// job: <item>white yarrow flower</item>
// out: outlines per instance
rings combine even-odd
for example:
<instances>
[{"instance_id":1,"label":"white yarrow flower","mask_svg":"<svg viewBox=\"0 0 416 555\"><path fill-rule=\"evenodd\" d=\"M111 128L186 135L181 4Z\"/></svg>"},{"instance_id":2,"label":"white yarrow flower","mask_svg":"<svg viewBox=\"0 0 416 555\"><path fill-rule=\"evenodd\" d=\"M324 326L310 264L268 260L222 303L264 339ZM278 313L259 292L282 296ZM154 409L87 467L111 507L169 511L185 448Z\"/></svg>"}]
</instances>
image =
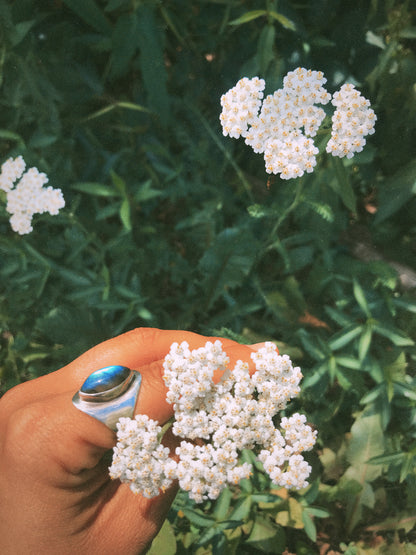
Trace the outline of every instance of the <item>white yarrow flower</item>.
<instances>
[{"instance_id":1,"label":"white yarrow flower","mask_svg":"<svg viewBox=\"0 0 416 555\"><path fill-rule=\"evenodd\" d=\"M2 165L0 177L0 189L6 193L6 209L11 215L10 220L10 224L13 230L21 235L29 233L33 230L31 222L34 214L48 212L52 215L57 215L60 209L64 207L65 203L61 189L55 189L51 187L43 187L48 182L48 178L45 173L41 173L34 167L29 169L25 172L26 165L21 155L20 156L15 159L10 158Z\"/></svg>"},{"instance_id":2,"label":"white yarrow flower","mask_svg":"<svg viewBox=\"0 0 416 555\"><path fill-rule=\"evenodd\" d=\"M243 449L258 451L258 458L274 483L286 487L302 488L306 486L311 467L304 461L301 452L312 449L317 435L306 423L306 417L298 414L281 418L281 430L276 429L273 419L299 391L299 385L302 375L298 367L293 367L288 355L280 356L273 343L269 342L251 356L257 371L250 377L248 362L238 361L232 371L228 367L229 360L222 348L221 341L217 340L191 352L187 343L174 343L164 361L164 378L168 389L167 400L173 405L175 417L172 432L183 440L175 452L179 462L169 457L169 450L160 444L161 427L144 415L137 415L135 419L121 418L118 427L118 441L109 475L129 484L133 492L152 497L168 487L175 478L181 487L197 503L210 499L216 499L224 488L250 477L253 468L247 463L239 464L239 457ZM213 383L214 371L223 373L219 383Z\"/></svg>"},{"instance_id":3,"label":"white yarrow flower","mask_svg":"<svg viewBox=\"0 0 416 555\"><path fill-rule=\"evenodd\" d=\"M370 135L374 133L374 126L377 118L374 112L370 107L370 102L366 99L350 84L344 84L333 96L332 103L336 108L332 118L332 128L331 137L326 147L326 151L334 156L352 158L356 152L361 152L366 143L365 136Z\"/></svg>"},{"instance_id":4,"label":"white yarrow flower","mask_svg":"<svg viewBox=\"0 0 416 555\"><path fill-rule=\"evenodd\" d=\"M224 136L229 136L235 138L244 137L247 130L248 125L250 125L256 120L263 96L263 92L265 85L265 81L256 77L252 79L244 77L238 81L236 85L221 97L222 112L220 118L223 129Z\"/></svg>"},{"instance_id":5,"label":"white yarrow flower","mask_svg":"<svg viewBox=\"0 0 416 555\"><path fill-rule=\"evenodd\" d=\"M222 111L220 117L223 134L235 138L244 137L247 145L251 146L255 153L264 154L266 173L279 174L282 179L292 179L314 171L316 164L316 156L319 152L312 141L327 114L320 105L327 105L331 100L331 96L324 87L326 80L322 72L309 70L300 67L284 76L282 88L263 98L264 81L256 77L252 79L243 78L221 98ZM326 149L331 155L352 157L355 152L360 152L365 144L365 135L374 133L374 124L377 119L369 103L352 85L346 84L332 97L332 104L337 108L333 116L332 135Z\"/></svg>"}]
</instances>

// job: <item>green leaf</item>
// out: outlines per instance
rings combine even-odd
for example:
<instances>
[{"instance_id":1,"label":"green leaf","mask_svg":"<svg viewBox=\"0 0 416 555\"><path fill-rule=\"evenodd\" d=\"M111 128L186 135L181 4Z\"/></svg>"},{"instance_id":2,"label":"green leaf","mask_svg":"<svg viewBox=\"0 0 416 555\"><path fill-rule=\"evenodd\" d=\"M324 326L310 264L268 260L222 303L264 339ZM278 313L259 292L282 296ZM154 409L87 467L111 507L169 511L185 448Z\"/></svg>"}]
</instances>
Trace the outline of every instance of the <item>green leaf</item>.
<instances>
[{"instance_id":1,"label":"green leaf","mask_svg":"<svg viewBox=\"0 0 416 555\"><path fill-rule=\"evenodd\" d=\"M358 326L354 325L342 330L334 335L329 341L328 343L331 349L335 351L343 347L354 340L362 331L362 326Z\"/></svg>"},{"instance_id":2,"label":"green leaf","mask_svg":"<svg viewBox=\"0 0 416 555\"><path fill-rule=\"evenodd\" d=\"M0 139L10 140L15 141L21 145L22 147L25 144L23 138L18 134L14 132L10 131L6 129L0 129Z\"/></svg>"},{"instance_id":3,"label":"green leaf","mask_svg":"<svg viewBox=\"0 0 416 555\"><path fill-rule=\"evenodd\" d=\"M285 548L285 536L283 528L274 524L268 520L259 516L258 516L255 521L249 536L245 541L247 545L266 553L282 553Z\"/></svg>"},{"instance_id":4,"label":"green leaf","mask_svg":"<svg viewBox=\"0 0 416 555\"><path fill-rule=\"evenodd\" d=\"M83 20L97 31L106 35L110 34L112 30L111 25L100 8L99 8L94 0L63 0L65 4Z\"/></svg>"},{"instance_id":5,"label":"green leaf","mask_svg":"<svg viewBox=\"0 0 416 555\"><path fill-rule=\"evenodd\" d=\"M261 74L265 74L270 63L274 58L274 52L275 30L274 26L268 23L262 30L260 34L258 44L257 51L257 55L260 71Z\"/></svg>"},{"instance_id":6,"label":"green leaf","mask_svg":"<svg viewBox=\"0 0 416 555\"><path fill-rule=\"evenodd\" d=\"M360 402L363 404L367 404L372 403L379 397L383 395L385 388L385 384L383 383L378 385L370 391L365 395L362 398Z\"/></svg>"},{"instance_id":7,"label":"green leaf","mask_svg":"<svg viewBox=\"0 0 416 555\"><path fill-rule=\"evenodd\" d=\"M248 22L258 18L259 17L267 15L267 10L254 10L247 12L238 18L230 22L229 21L229 25L240 25Z\"/></svg>"},{"instance_id":8,"label":"green leaf","mask_svg":"<svg viewBox=\"0 0 416 555\"><path fill-rule=\"evenodd\" d=\"M205 515L201 512L197 510L189 509L184 508L183 511L185 515L191 523L199 528L207 528L212 526L215 524L215 520L212 516Z\"/></svg>"},{"instance_id":9,"label":"green leaf","mask_svg":"<svg viewBox=\"0 0 416 555\"><path fill-rule=\"evenodd\" d=\"M252 495L246 495L248 496L241 497L237 502L230 516L230 519L237 520L244 520L248 518L252 505Z\"/></svg>"},{"instance_id":10,"label":"green leaf","mask_svg":"<svg viewBox=\"0 0 416 555\"><path fill-rule=\"evenodd\" d=\"M354 296L356 300L360 307L366 315L367 317L371 316L367 301L364 294L363 290L360 285L356 279L354 279L353 282L353 290Z\"/></svg>"},{"instance_id":11,"label":"green leaf","mask_svg":"<svg viewBox=\"0 0 416 555\"><path fill-rule=\"evenodd\" d=\"M137 25L138 39L140 51L140 66L150 108L159 115L161 124L165 126L168 122L170 113L170 105L166 85L167 78L165 61L163 48L163 42L162 27L158 23L154 8L146 5L139 5L137 12Z\"/></svg>"},{"instance_id":12,"label":"green leaf","mask_svg":"<svg viewBox=\"0 0 416 555\"><path fill-rule=\"evenodd\" d=\"M416 401L416 387L413 387L407 384L398 382L394 382L394 388L395 392L408 399L412 401Z\"/></svg>"},{"instance_id":13,"label":"green leaf","mask_svg":"<svg viewBox=\"0 0 416 555\"><path fill-rule=\"evenodd\" d=\"M150 113L148 109L140 105L131 102L119 101L121 102L116 102L101 109L91 114L85 118L85 122L86 121L100 117L118 108Z\"/></svg>"},{"instance_id":14,"label":"green leaf","mask_svg":"<svg viewBox=\"0 0 416 555\"><path fill-rule=\"evenodd\" d=\"M11 38L11 42L13 46L17 46L25 37L30 30L38 21L34 20L28 20L30 21L25 21L15 24L12 31Z\"/></svg>"},{"instance_id":15,"label":"green leaf","mask_svg":"<svg viewBox=\"0 0 416 555\"><path fill-rule=\"evenodd\" d=\"M331 156L332 162L335 169L336 178L329 181L329 184L331 187L340 197L345 206L352 212L355 213L356 211L356 197L351 185L347 172L343 164L342 160L336 157Z\"/></svg>"},{"instance_id":16,"label":"green leaf","mask_svg":"<svg viewBox=\"0 0 416 555\"><path fill-rule=\"evenodd\" d=\"M356 481L361 487L360 491L356 494L350 496L348 500L347 519L347 528L351 531L359 521L361 517L363 506L374 507L374 492L369 484L382 474L382 465L371 465L367 462L374 456L381 455L384 451L384 435L379 416L378 414L361 416L356 420L351 429L351 439L347 451L347 459L351 466L347 470L344 476L346 479Z\"/></svg>"},{"instance_id":17,"label":"green leaf","mask_svg":"<svg viewBox=\"0 0 416 555\"><path fill-rule=\"evenodd\" d=\"M248 206L247 210L249 214L252 218L261 219L259 218L270 217L275 217L279 215L279 212L272 208L258 204L254 204L249 206Z\"/></svg>"},{"instance_id":18,"label":"green leaf","mask_svg":"<svg viewBox=\"0 0 416 555\"><path fill-rule=\"evenodd\" d=\"M131 231L132 227L131 218L131 211L130 204L128 198L125 198L122 203L120 208L119 215L124 227L127 231Z\"/></svg>"},{"instance_id":19,"label":"green leaf","mask_svg":"<svg viewBox=\"0 0 416 555\"><path fill-rule=\"evenodd\" d=\"M302 519L304 526L304 528L305 532L311 541L315 543L317 535L316 527L309 513L309 511L304 510L302 514Z\"/></svg>"},{"instance_id":20,"label":"green leaf","mask_svg":"<svg viewBox=\"0 0 416 555\"><path fill-rule=\"evenodd\" d=\"M362 365L361 361L356 359L352 357L344 356L339 356L341 357L336 357L336 361L338 365L343 366L347 368L356 370L360 370L362 369Z\"/></svg>"},{"instance_id":21,"label":"green leaf","mask_svg":"<svg viewBox=\"0 0 416 555\"><path fill-rule=\"evenodd\" d=\"M413 340L405 334L398 330L394 330L380 324L376 324L374 327L374 331L379 334L385 337L391 341L397 346L403 347L408 346L412 346L415 344Z\"/></svg>"},{"instance_id":22,"label":"green leaf","mask_svg":"<svg viewBox=\"0 0 416 555\"><path fill-rule=\"evenodd\" d=\"M147 555L173 555L177 552L176 545L176 541L175 534L173 530L172 526L167 519L166 519L161 529L157 535L154 539L149 550L147 551Z\"/></svg>"},{"instance_id":23,"label":"green leaf","mask_svg":"<svg viewBox=\"0 0 416 555\"><path fill-rule=\"evenodd\" d=\"M412 198L416 193L415 185L416 183L416 160L411 160L408 164L401 168L393 175L387 178L378 185L378 200L379 206L375 218L374 223L379 224L394 214Z\"/></svg>"},{"instance_id":24,"label":"green leaf","mask_svg":"<svg viewBox=\"0 0 416 555\"><path fill-rule=\"evenodd\" d=\"M212 513L216 520L223 520L227 514L231 502L232 494L230 489L226 488L221 493L219 497L215 503L214 509Z\"/></svg>"},{"instance_id":25,"label":"green leaf","mask_svg":"<svg viewBox=\"0 0 416 555\"><path fill-rule=\"evenodd\" d=\"M162 193L161 191L152 188L152 180L148 180L142 184L138 190L134 195L134 198L136 202L140 203L144 202L161 195Z\"/></svg>"},{"instance_id":26,"label":"green leaf","mask_svg":"<svg viewBox=\"0 0 416 555\"><path fill-rule=\"evenodd\" d=\"M241 285L244 279L249 273L254 262L257 250L257 244L253 237L248 233L244 233L241 229L235 228L228 228L221 232L217 237L214 244L205 252L199 264L199 269L202 273L204 277L202 284L210 306L223 292L227 288L232 288Z\"/></svg>"},{"instance_id":27,"label":"green leaf","mask_svg":"<svg viewBox=\"0 0 416 555\"><path fill-rule=\"evenodd\" d=\"M269 15L279 22L284 28L294 31L296 30L296 26L294 22L285 16L279 13L272 10L268 12L268 16Z\"/></svg>"},{"instance_id":28,"label":"green leaf","mask_svg":"<svg viewBox=\"0 0 416 555\"><path fill-rule=\"evenodd\" d=\"M123 13L118 19L115 26L112 39L113 45L111 59L111 64L110 77L115 78L124 75L127 71L131 60L137 50L139 45L138 34L138 24L136 14L136 12L131 12L129 13Z\"/></svg>"},{"instance_id":29,"label":"green leaf","mask_svg":"<svg viewBox=\"0 0 416 555\"><path fill-rule=\"evenodd\" d=\"M113 188L109 186L100 183L92 182L79 182L71 185L71 188L77 191L89 194L90 195L104 197L116 197L121 195Z\"/></svg>"},{"instance_id":30,"label":"green leaf","mask_svg":"<svg viewBox=\"0 0 416 555\"><path fill-rule=\"evenodd\" d=\"M401 452L396 452L394 453L384 454L373 457L369 459L368 464L383 465L389 465L394 464L394 465L402 463L405 457L405 453Z\"/></svg>"},{"instance_id":31,"label":"green leaf","mask_svg":"<svg viewBox=\"0 0 416 555\"><path fill-rule=\"evenodd\" d=\"M335 218L334 213L330 205L323 203L314 202L309 200L305 200L305 204L309 205L316 213L326 221L330 223L332 223L333 222Z\"/></svg>"},{"instance_id":32,"label":"green leaf","mask_svg":"<svg viewBox=\"0 0 416 555\"><path fill-rule=\"evenodd\" d=\"M360 361L363 361L367 354L372 340L373 329L372 325L366 324L364 327L363 332L360 337L358 345L358 353Z\"/></svg>"}]
</instances>

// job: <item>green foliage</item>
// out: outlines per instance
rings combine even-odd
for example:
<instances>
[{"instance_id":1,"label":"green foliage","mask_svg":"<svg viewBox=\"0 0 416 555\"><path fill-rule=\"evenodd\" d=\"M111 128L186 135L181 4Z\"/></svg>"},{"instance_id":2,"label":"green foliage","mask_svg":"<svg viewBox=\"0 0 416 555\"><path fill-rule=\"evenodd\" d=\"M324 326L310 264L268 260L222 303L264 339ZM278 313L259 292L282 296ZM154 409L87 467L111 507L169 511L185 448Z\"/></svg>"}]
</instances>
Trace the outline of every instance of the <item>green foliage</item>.
<instances>
[{"instance_id":1,"label":"green foliage","mask_svg":"<svg viewBox=\"0 0 416 555\"><path fill-rule=\"evenodd\" d=\"M260 466L239 489L225 491L217 502L196 507L180 494L153 550L161 555L171 553L317 553L326 544L337 553L410 553L415 551L416 447L416 272L416 180L415 13L410 1L378 0L347 3L322 0L307 2L282 1L65 0L61 2L22 0L0 4L0 161L22 154L29 165L47 173L52 186L62 188L67 204L59 216L37 215L32 234L20 238L10 228L2 196L0 203L0 385L2 392L20 382L54 370L97 342L136 326L187 329L251 341L273 340L301 366L304 374L303 393L291 410L301 408L318 430L318 447L309 455L314 472L308 490L287 494L272 490ZM351 81L370 99L379 120L363 152L346 161L320 154L315 172L297 181L267 180L261 156L253 154L243 142L221 137L219 98L242 76L266 78L268 93L281 86L284 74L298 66L324 71L330 92ZM322 154L329 135L324 132L316 140Z\"/></svg>"}]
</instances>

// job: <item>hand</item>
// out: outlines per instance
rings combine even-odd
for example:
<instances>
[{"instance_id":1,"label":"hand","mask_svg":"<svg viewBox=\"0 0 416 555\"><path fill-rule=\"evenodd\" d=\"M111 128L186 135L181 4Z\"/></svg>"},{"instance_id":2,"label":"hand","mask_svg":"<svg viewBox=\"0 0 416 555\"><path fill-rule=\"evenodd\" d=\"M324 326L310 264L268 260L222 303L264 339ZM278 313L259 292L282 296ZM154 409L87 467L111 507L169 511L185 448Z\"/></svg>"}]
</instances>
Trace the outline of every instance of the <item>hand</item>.
<instances>
[{"instance_id":1,"label":"hand","mask_svg":"<svg viewBox=\"0 0 416 555\"><path fill-rule=\"evenodd\" d=\"M133 494L126 484L110 480L107 469L112 460L108 456L116 441L116 434L99 421L77 410L72 403L73 395L92 372L108 365L119 364L142 372L142 383L135 411L163 423L172 416L172 407L165 401L166 389L163 380L163 360L173 342L187 341L192 349L203 346L209 338L188 332L140 328L100 344L60 370L18 386L6 393L0 401L0 554L5 555L84 555L124 555L144 553L161 527L176 493L176 485L156 498L150 500ZM230 340L221 340L230 360L231 368L238 359L250 360L250 347L240 345Z\"/></svg>"}]
</instances>

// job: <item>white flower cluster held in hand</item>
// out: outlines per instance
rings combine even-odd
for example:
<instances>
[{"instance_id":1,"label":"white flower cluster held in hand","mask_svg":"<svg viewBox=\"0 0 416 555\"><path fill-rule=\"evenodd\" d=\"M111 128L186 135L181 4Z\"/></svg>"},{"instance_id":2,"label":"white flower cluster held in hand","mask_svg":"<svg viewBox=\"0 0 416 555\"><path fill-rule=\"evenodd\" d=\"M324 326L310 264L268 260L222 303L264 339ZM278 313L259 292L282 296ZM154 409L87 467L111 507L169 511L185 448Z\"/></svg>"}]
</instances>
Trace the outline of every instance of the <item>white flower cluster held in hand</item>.
<instances>
[{"instance_id":1,"label":"white flower cluster held in hand","mask_svg":"<svg viewBox=\"0 0 416 555\"><path fill-rule=\"evenodd\" d=\"M282 87L262 100L265 82L257 77L251 79L243 78L221 98L222 111L220 117L224 135L236 138L243 137L246 143L253 148L254 152L264 154L266 173L280 174L281 179L299 178L305 173L311 173L314 169L318 152L313 140L326 115L325 111L318 104L325 105L330 102L331 96L324 87L326 80L322 72L298 68L285 76ZM333 120L332 136L326 150L335 156L350 156L360 151L365 143L364 137L374 132L375 114L369 107L369 101L360 96L352 85L344 85L333 97L332 104L337 107Z\"/></svg>"},{"instance_id":2,"label":"white flower cluster held in hand","mask_svg":"<svg viewBox=\"0 0 416 555\"><path fill-rule=\"evenodd\" d=\"M157 423L140 414L134 419L122 418L118 424L118 439L109 475L129 484L132 491L151 497L168 487L175 478L195 502L216 498L225 487L251 475L252 467L249 463L238 464L242 449L254 450L275 485L291 488L304 488L311 470L301 453L312 448L317 435L306 423L306 417L298 414L281 419L281 429L276 429L273 419L300 390L299 385L302 375L298 367L294 368L288 356L279 356L274 344L269 342L252 356L256 371L250 376L248 362L238 361L232 371L228 367L228 358L219 340L191 351L187 343L173 344L164 362L164 377L168 389L167 400L173 405L175 420L172 430L175 435L184 439L176 450L178 461L171 459L166 448L159 444L161 429ZM223 375L216 384L213 377L217 372Z\"/></svg>"},{"instance_id":3,"label":"white flower cluster held in hand","mask_svg":"<svg viewBox=\"0 0 416 555\"><path fill-rule=\"evenodd\" d=\"M6 210L11 214L10 223L13 230L21 235L29 233L33 230L32 223L32 218L34 214L48 212L52 215L57 215L60 209L66 205L61 190L50 187L43 187L48 181L46 174L40 172L34 167L29 169L25 172L26 165L22 157L22 155L14 159L10 158L1 166L0 183L0 189L6 193L7 199Z\"/></svg>"}]
</instances>

